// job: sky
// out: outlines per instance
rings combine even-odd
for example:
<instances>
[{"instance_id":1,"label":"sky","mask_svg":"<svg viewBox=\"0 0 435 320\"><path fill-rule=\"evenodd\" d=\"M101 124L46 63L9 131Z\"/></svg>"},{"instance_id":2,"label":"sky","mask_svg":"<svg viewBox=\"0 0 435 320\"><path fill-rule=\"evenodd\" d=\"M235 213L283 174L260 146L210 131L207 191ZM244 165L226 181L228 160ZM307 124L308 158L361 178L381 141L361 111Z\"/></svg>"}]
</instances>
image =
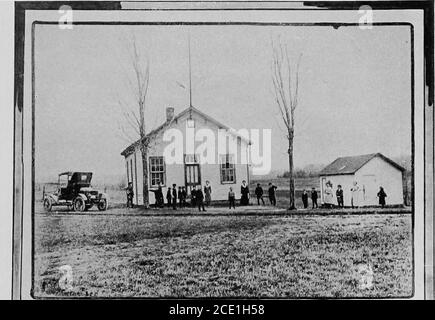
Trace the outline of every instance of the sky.
<instances>
[{"instance_id":1,"label":"sky","mask_svg":"<svg viewBox=\"0 0 435 320\"><path fill-rule=\"evenodd\" d=\"M408 26L375 26L370 30L355 27L299 26L142 26L74 25L73 30L60 29L55 25L36 25L35 36L35 166L36 181L55 180L59 172L73 170L93 171L95 176L123 175L126 169L120 152L137 138L130 130L127 136L119 129L119 124L125 123L121 106L134 106L134 92L130 84L135 79L130 58L131 40L135 39L142 61L149 61L150 79L147 101L146 124L150 130L165 121L165 107L172 106L177 114L189 106L188 84L189 80L188 51L188 33L191 39L192 103L198 109L233 128L272 129L272 169L282 171L288 168L287 144L282 120L274 97L271 73L272 50L271 39L278 39L288 47L291 60L295 62L301 53L298 104L295 116L294 162L297 168L312 164L326 164L341 156L380 152L389 157L409 156L411 152L411 91L410 34Z\"/></svg>"}]
</instances>

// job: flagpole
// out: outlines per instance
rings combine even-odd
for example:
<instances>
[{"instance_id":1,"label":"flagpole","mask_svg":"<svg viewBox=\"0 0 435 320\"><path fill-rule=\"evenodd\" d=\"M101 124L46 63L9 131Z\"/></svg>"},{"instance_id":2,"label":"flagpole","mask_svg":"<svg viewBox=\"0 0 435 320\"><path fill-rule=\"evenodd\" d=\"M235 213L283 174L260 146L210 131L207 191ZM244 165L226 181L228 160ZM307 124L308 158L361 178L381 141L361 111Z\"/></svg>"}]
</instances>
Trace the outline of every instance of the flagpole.
<instances>
[{"instance_id":1,"label":"flagpole","mask_svg":"<svg viewBox=\"0 0 435 320\"><path fill-rule=\"evenodd\" d=\"M188 33L188 49L189 67L189 104L190 108L192 108L192 88L191 71L191 47L190 34L190 30ZM191 109L190 110L190 119L191 117Z\"/></svg>"}]
</instances>

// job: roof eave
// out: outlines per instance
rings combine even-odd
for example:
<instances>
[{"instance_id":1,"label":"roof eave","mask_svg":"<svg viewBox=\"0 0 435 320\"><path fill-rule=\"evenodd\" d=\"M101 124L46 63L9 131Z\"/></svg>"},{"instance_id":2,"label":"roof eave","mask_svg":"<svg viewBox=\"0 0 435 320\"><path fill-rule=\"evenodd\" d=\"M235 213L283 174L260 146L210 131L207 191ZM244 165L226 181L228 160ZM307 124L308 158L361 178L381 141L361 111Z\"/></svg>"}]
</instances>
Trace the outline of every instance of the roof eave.
<instances>
[{"instance_id":1,"label":"roof eave","mask_svg":"<svg viewBox=\"0 0 435 320\"><path fill-rule=\"evenodd\" d=\"M325 176L340 175L354 175L356 171L354 172L338 173L319 173L319 176Z\"/></svg>"},{"instance_id":2,"label":"roof eave","mask_svg":"<svg viewBox=\"0 0 435 320\"><path fill-rule=\"evenodd\" d=\"M382 159L398 169L399 170L403 172L407 171L406 170L406 169L394 161L392 160L380 153L377 153L376 155L382 158Z\"/></svg>"}]
</instances>

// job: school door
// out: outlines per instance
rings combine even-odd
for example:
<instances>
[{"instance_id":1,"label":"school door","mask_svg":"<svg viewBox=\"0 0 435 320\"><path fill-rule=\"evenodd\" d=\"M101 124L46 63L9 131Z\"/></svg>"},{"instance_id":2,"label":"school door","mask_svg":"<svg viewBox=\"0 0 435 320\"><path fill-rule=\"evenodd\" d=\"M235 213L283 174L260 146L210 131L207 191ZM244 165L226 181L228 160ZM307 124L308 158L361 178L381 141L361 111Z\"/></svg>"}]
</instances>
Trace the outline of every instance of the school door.
<instances>
[{"instance_id":1,"label":"school door","mask_svg":"<svg viewBox=\"0 0 435 320\"><path fill-rule=\"evenodd\" d=\"M187 154L185 157L185 162L184 166L185 172L185 183L188 194L190 194L192 189L194 189L196 186L201 184L201 176L200 165L197 156L191 157L190 158Z\"/></svg>"},{"instance_id":2,"label":"school door","mask_svg":"<svg viewBox=\"0 0 435 320\"><path fill-rule=\"evenodd\" d=\"M326 178L324 177L322 177L321 182L321 203L324 203L324 198L326 186Z\"/></svg>"},{"instance_id":3,"label":"school door","mask_svg":"<svg viewBox=\"0 0 435 320\"><path fill-rule=\"evenodd\" d=\"M363 195L363 200L365 205L373 205L377 204L377 180L375 175L363 175L360 187Z\"/></svg>"}]
</instances>

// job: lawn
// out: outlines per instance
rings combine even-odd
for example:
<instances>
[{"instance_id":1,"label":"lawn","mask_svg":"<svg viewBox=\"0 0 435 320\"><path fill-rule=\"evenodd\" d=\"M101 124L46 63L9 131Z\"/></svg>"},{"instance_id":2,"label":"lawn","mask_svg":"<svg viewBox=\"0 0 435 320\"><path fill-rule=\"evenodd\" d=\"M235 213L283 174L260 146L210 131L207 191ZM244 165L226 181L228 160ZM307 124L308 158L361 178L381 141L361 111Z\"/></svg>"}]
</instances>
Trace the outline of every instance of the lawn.
<instances>
[{"instance_id":1,"label":"lawn","mask_svg":"<svg viewBox=\"0 0 435 320\"><path fill-rule=\"evenodd\" d=\"M411 214L377 215L305 216L175 216L112 215L35 214L34 297L84 297L88 296L109 297L340 297L404 297L412 295L412 263ZM59 286L59 268L62 264L72 267L72 289L62 290ZM370 265L373 270L373 286L363 290L359 284L361 276L357 268L362 265Z\"/></svg>"}]
</instances>

